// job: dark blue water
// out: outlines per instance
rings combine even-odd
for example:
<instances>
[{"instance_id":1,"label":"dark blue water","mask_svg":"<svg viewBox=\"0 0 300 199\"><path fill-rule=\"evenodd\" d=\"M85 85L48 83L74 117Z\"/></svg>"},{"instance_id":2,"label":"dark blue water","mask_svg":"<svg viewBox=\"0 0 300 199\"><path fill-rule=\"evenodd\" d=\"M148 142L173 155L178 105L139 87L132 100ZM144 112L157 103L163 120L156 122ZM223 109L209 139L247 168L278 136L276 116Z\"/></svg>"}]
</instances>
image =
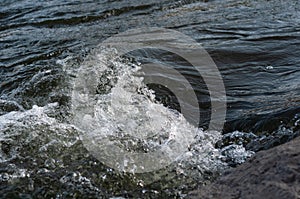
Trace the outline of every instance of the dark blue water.
<instances>
[{"instance_id":1,"label":"dark blue water","mask_svg":"<svg viewBox=\"0 0 300 199\"><path fill-rule=\"evenodd\" d=\"M71 120L71 104L72 80L76 75L76 71L93 49L106 39L116 34L133 28L148 27L161 27L176 30L189 36L202 44L216 64L223 78L227 99L227 114L223 134L239 131L246 133L238 136L245 148L254 151L271 147L289 140L299 134L300 102L300 8L299 1L295 0L285 2L277 0L271 1L246 1L228 0L196 1L192 0L178 1L167 0L161 1L152 0L144 1L50 1L46 2L34 1L17 1L3 0L0 4L0 111L1 117L0 150L0 195L7 198L20 197L61 198L76 197L110 197L119 195L125 197L184 197L186 192L200 186L199 179L190 177L195 170L191 167L185 184L173 177L163 179L150 185L141 186L138 181L142 177L131 174L120 174L111 170L92 157L81 144L76 142L76 131L68 124ZM152 89L156 91L158 100L166 106L177 110L178 104L172 94L154 85ZM210 112L210 99L201 85L195 84L194 88L198 97L201 110L209 116ZM224 137L217 147L223 147L236 142L235 138ZM57 138L59 145L45 152L41 148ZM188 77L196 82L202 77L197 74L189 73ZM35 105L42 108L56 102L58 107L39 110ZM209 181L215 174L206 172L203 182ZM209 120L203 117L200 127L206 128ZM173 58L173 65L182 66L179 59ZM54 122L48 118L56 118ZM59 125L60 122L67 126ZM61 136L69 133L69 136Z\"/></svg>"}]
</instances>

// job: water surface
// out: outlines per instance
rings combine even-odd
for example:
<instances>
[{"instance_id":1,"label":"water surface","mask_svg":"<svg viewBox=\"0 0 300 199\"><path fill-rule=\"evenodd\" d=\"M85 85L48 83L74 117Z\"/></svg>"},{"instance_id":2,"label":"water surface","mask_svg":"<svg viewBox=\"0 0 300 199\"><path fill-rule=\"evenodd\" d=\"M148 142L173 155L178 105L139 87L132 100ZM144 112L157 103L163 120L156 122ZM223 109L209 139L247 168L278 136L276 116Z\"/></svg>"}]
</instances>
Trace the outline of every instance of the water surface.
<instances>
[{"instance_id":1,"label":"water surface","mask_svg":"<svg viewBox=\"0 0 300 199\"><path fill-rule=\"evenodd\" d=\"M284 2L279 0L269 1L239 1L235 0L193 1L150 0L146 1L54 1L44 2L24 0L18 1L3 0L0 4L0 111L0 141L1 145L0 158L0 194L4 197L28 196L41 197L70 197L76 196L107 197L117 196L130 197L184 197L186 192L214 178L223 165L215 160L211 162L201 162L202 166L207 164L212 166L207 168L194 168L200 161L195 159L183 161L182 166L171 167L156 175L161 176L165 171L166 175L152 184L144 184L149 176L140 176L118 173L103 165L89 154L79 139L80 132L70 122L72 117L70 108L72 85L77 70L96 47L104 40L116 34L133 28L148 27L161 27L173 29L181 32L201 43L211 56L222 74L227 94L227 110L226 123L223 133L227 133L219 147L232 146L236 155L239 150L242 157L248 155L242 145L247 149L254 151L289 140L299 132L300 92L300 39L300 4L295 0ZM210 101L200 76L189 69L176 56L169 60L160 60L147 54L148 59L160 62L169 61L175 66L183 68L194 87L198 96L200 109L209 116L210 108ZM168 92L154 86L157 98L170 108L179 108L175 101ZM210 118L202 116L200 127L206 128ZM145 52L136 52L136 58L144 57ZM263 138L269 145L262 145L257 138ZM207 149L212 152L215 148L211 146Z\"/></svg>"}]
</instances>

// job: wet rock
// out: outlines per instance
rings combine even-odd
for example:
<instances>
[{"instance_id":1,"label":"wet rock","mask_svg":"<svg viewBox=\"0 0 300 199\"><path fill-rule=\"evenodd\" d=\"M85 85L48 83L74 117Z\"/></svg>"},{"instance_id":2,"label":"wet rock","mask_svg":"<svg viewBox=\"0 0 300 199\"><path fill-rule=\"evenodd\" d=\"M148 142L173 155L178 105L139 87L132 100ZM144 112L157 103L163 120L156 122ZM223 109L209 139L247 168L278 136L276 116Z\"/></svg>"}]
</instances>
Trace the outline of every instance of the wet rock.
<instances>
[{"instance_id":1,"label":"wet rock","mask_svg":"<svg viewBox=\"0 0 300 199\"><path fill-rule=\"evenodd\" d=\"M200 187L198 190L191 193L189 198L264 198L281 199L296 198L300 198L300 136L292 140L292 141L268 150L258 152L247 162L239 166L235 169L230 170L213 183L204 187Z\"/></svg>"}]
</instances>

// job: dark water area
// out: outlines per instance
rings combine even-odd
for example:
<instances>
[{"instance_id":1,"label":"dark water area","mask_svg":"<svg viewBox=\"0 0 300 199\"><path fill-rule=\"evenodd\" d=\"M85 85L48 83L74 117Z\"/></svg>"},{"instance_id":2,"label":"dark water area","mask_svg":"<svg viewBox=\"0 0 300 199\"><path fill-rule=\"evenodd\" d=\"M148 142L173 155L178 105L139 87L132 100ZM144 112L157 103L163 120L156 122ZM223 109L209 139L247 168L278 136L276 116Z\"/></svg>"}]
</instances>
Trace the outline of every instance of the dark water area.
<instances>
[{"instance_id":1,"label":"dark water area","mask_svg":"<svg viewBox=\"0 0 300 199\"><path fill-rule=\"evenodd\" d=\"M85 154L89 153L78 143L58 148L57 155L53 148L41 156L40 148L57 136L55 132L74 134L71 127L62 127L55 123L36 123L25 117L19 118L11 112L27 113L30 119L40 115L26 112L32 110L40 110L33 105L40 107L49 106L50 103L59 102L54 111L45 111L48 116L60 122L69 123L71 91L70 80L77 75L73 71L81 65L87 55L103 41L116 34L133 28L150 27L160 27L172 29L185 34L199 42L210 55L216 64L222 76L226 90L227 102L226 124L223 130L223 134L239 131L238 138L225 137L218 147L223 147L233 142L231 139L240 139L246 149L256 151L280 144L291 139L299 134L300 117L300 4L298 0L284 1L276 0L270 1L264 0L254 1L222 0L203 1L190 0L176 1L171 0L125 1L118 0L94 1L49 1L45 2L24 0L18 1L3 0L0 4L0 106L1 122L0 190L0 194L5 198L20 197L61 198L90 196L107 198L115 196L148 198L153 197L185 197L186 192L198 186L195 179L179 185L167 179L145 186L140 186L136 177L131 174L116 174L91 157ZM209 109L209 99L199 84L194 87L199 99L199 104L206 114ZM188 77L197 82L201 76L191 73ZM163 101L169 92L161 90L161 96L156 96ZM30 132L37 132L39 138L30 138ZM70 136L59 141L73 143ZM173 64L180 66L180 60L173 59ZM152 87L158 94L161 88ZM45 132L50 134L41 136L38 132ZM48 129L49 125L55 125L54 129ZM93 173L98 173L101 177L95 177ZM202 120L205 128L206 117ZM206 180L211 176L207 173Z\"/></svg>"}]
</instances>

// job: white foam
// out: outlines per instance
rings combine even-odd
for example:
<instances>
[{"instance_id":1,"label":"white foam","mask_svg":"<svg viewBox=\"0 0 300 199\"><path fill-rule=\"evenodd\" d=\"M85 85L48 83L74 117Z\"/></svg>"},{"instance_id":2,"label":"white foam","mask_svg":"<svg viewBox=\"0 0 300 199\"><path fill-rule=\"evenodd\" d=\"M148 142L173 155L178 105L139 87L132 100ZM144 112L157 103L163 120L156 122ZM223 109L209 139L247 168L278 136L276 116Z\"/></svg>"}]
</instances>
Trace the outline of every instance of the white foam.
<instances>
[{"instance_id":1,"label":"white foam","mask_svg":"<svg viewBox=\"0 0 300 199\"><path fill-rule=\"evenodd\" d=\"M72 103L75 117L75 124L84 131L83 139L85 139L86 146L97 157L104 161L116 161L112 163L118 164L117 169L123 169L131 165L131 171L135 172L140 164L142 164L141 168L146 170L145 165L152 167L152 165L147 165L145 155L143 159L125 158L119 163L118 154L114 154L114 150L106 152L102 150L109 144L112 146L117 146L129 152L141 152L145 153L154 152L159 149L163 149L164 153L163 157L169 158L182 165L189 164L198 167L203 170L210 169L214 170L225 165L219 161L221 157L219 151L214 148L214 143L221 138L221 133L214 131L206 132L199 129L188 123L186 119L177 111L170 109L155 101L155 96L152 90L149 90L143 82L143 78L138 75L140 67L127 61L121 60L115 56L116 52L105 49L94 53L83 64L75 81ZM148 164L154 164L150 160Z\"/></svg>"},{"instance_id":2,"label":"white foam","mask_svg":"<svg viewBox=\"0 0 300 199\"><path fill-rule=\"evenodd\" d=\"M33 144L37 150L32 152L37 153L43 151L47 154L47 149L51 144L54 148L57 147L61 148L62 146L69 147L76 143L79 138L77 134L76 129L73 125L60 123L54 118L48 116L47 113L53 111L58 104L57 103L53 103L43 107L39 107L35 105L30 110L24 111L13 111L6 114L0 116L0 144L9 146L9 149L4 150L0 150L0 162L6 162L11 160L15 158L19 155L23 148L29 144ZM27 154L33 156L36 154Z\"/></svg>"}]
</instances>

